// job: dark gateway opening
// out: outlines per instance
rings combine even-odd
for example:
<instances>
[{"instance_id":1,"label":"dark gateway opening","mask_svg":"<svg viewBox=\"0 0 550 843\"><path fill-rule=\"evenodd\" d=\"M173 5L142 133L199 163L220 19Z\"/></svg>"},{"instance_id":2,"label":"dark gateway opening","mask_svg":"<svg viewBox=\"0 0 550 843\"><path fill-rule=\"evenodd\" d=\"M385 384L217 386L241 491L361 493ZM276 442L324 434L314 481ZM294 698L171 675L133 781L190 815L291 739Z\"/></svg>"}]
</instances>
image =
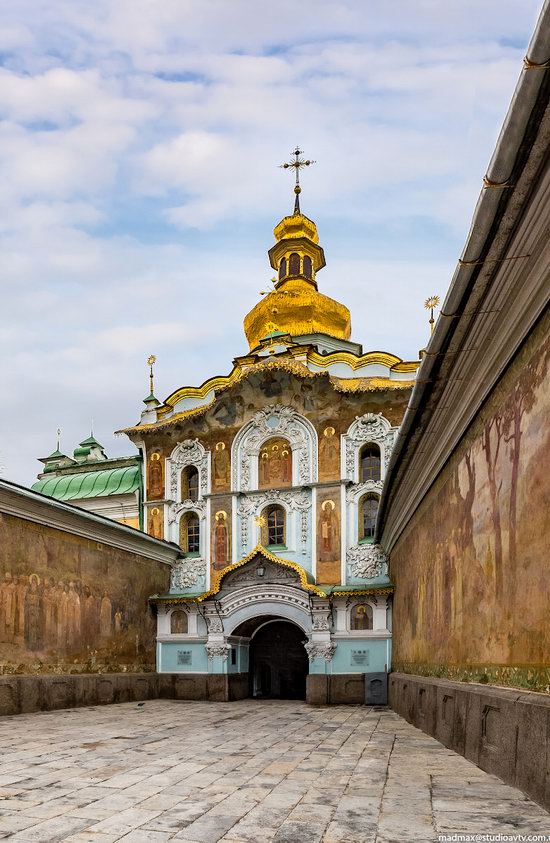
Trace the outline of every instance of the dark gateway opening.
<instances>
[{"instance_id":1,"label":"dark gateway opening","mask_svg":"<svg viewBox=\"0 0 550 843\"><path fill-rule=\"evenodd\" d=\"M308 673L309 661L303 642L307 637L299 627L287 621L277 621L269 622L260 628L250 641L249 684L250 697L259 698L294 699L306 699L306 677Z\"/></svg>"}]
</instances>

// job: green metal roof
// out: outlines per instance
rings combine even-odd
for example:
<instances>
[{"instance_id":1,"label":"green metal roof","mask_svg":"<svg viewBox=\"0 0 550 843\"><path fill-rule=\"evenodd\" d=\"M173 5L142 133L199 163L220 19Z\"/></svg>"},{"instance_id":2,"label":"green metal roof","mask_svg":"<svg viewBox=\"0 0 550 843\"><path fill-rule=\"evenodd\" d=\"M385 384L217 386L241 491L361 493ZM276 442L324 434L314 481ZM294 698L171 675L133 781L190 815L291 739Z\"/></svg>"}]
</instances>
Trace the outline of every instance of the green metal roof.
<instances>
[{"instance_id":1,"label":"green metal roof","mask_svg":"<svg viewBox=\"0 0 550 843\"><path fill-rule=\"evenodd\" d=\"M99 470L90 472L66 474L61 476L41 479L30 488L34 491L59 500L66 501L132 493L138 491L140 483L140 465L134 465L118 468Z\"/></svg>"}]
</instances>

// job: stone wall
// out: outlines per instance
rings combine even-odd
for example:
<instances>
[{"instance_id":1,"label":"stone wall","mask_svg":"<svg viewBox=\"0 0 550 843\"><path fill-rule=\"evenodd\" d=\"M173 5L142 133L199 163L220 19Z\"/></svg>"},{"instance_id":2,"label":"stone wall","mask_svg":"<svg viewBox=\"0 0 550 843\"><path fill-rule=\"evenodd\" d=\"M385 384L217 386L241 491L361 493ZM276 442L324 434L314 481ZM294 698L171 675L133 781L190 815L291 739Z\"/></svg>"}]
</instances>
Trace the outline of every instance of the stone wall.
<instances>
[{"instance_id":1,"label":"stone wall","mask_svg":"<svg viewBox=\"0 0 550 843\"><path fill-rule=\"evenodd\" d=\"M17 714L77 707L103 705L155 699L200 700L220 702L232 701L248 697L248 674L199 674L110 673L106 674L30 675L0 675L0 716L11 716Z\"/></svg>"},{"instance_id":2,"label":"stone wall","mask_svg":"<svg viewBox=\"0 0 550 843\"><path fill-rule=\"evenodd\" d=\"M392 672L389 681L389 699L391 707L409 722L434 737L447 747L462 755L486 771L521 789L538 802L550 809L550 779L548 775L550 752L550 696L476 684L469 684Z\"/></svg>"},{"instance_id":3,"label":"stone wall","mask_svg":"<svg viewBox=\"0 0 550 843\"><path fill-rule=\"evenodd\" d=\"M0 676L0 716L8 716L17 714L85 706L130 702L158 698L158 675L154 673L119 674L37 675L8 675Z\"/></svg>"},{"instance_id":4,"label":"stone wall","mask_svg":"<svg viewBox=\"0 0 550 843\"><path fill-rule=\"evenodd\" d=\"M147 599L153 594L169 590L170 560L176 557L178 549L154 540L137 531L3 482L0 492L0 674L75 674L155 671L156 619ZM51 699L48 691L43 699Z\"/></svg>"},{"instance_id":5,"label":"stone wall","mask_svg":"<svg viewBox=\"0 0 550 843\"><path fill-rule=\"evenodd\" d=\"M540 691L550 691L550 626L549 619L550 571L548 560L550 485L550 314L539 324L491 394L458 447L412 517L390 554L390 574L395 586L393 652L393 669L417 674L441 676L451 679L488 682Z\"/></svg>"}]
</instances>

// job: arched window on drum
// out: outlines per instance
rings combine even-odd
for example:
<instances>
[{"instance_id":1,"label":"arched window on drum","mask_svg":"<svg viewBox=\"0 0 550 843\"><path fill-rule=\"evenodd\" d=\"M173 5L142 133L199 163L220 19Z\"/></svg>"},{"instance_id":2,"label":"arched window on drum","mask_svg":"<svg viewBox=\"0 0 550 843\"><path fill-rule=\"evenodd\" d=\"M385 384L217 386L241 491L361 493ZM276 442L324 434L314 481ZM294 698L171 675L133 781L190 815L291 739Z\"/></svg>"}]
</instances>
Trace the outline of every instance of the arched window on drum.
<instances>
[{"instance_id":1,"label":"arched window on drum","mask_svg":"<svg viewBox=\"0 0 550 843\"><path fill-rule=\"evenodd\" d=\"M377 513L379 504L379 499L377 495L370 493L361 498L359 505L359 542L366 542L372 541L374 537Z\"/></svg>"},{"instance_id":2,"label":"arched window on drum","mask_svg":"<svg viewBox=\"0 0 550 843\"><path fill-rule=\"evenodd\" d=\"M350 627L352 631L363 630L373 630L373 609L368 603L361 603L352 607L350 619Z\"/></svg>"},{"instance_id":3,"label":"arched window on drum","mask_svg":"<svg viewBox=\"0 0 550 843\"><path fill-rule=\"evenodd\" d=\"M287 273L287 261L285 257L284 256L281 260L279 267L279 279L282 279L286 277Z\"/></svg>"},{"instance_id":4,"label":"arched window on drum","mask_svg":"<svg viewBox=\"0 0 550 843\"><path fill-rule=\"evenodd\" d=\"M313 275L312 266L312 261L310 257L306 255L303 259L303 272L304 276L308 279L312 279Z\"/></svg>"},{"instance_id":5,"label":"arched window on drum","mask_svg":"<svg viewBox=\"0 0 550 843\"><path fill-rule=\"evenodd\" d=\"M200 551L200 526L198 514L194 512L188 512L183 515L180 521L180 545L183 551L187 555L199 555Z\"/></svg>"},{"instance_id":6,"label":"arched window on drum","mask_svg":"<svg viewBox=\"0 0 550 843\"><path fill-rule=\"evenodd\" d=\"M360 468L360 482L372 481L377 482L381 480L381 455L379 445L370 443L363 446L360 452L359 464Z\"/></svg>"},{"instance_id":7,"label":"arched window on drum","mask_svg":"<svg viewBox=\"0 0 550 843\"><path fill-rule=\"evenodd\" d=\"M181 477L181 496L182 500L189 500L194 501L198 500L199 494L199 474L198 469L194 466L188 466L183 469Z\"/></svg>"},{"instance_id":8,"label":"arched window on drum","mask_svg":"<svg viewBox=\"0 0 550 843\"><path fill-rule=\"evenodd\" d=\"M263 515L262 529L263 543L269 548L284 548L286 545L286 514L284 508L278 505L271 505L264 510Z\"/></svg>"},{"instance_id":9,"label":"arched window on drum","mask_svg":"<svg viewBox=\"0 0 550 843\"><path fill-rule=\"evenodd\" d=\"M300 274L300 255L297 253L291 253L289 259L289 276L296 276Z\"/></svg>"}]
</instances>

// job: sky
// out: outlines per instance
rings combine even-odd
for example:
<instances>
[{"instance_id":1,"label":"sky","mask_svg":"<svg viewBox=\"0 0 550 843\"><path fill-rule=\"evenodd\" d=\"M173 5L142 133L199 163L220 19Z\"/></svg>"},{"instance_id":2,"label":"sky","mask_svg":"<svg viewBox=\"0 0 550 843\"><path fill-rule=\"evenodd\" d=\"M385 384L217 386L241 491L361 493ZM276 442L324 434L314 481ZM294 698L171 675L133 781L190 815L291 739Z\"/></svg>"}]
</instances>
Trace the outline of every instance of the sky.
<instances>
[{"instance_id":1,"label":"sky","mask_svg":"<svg viewBox=\"0 0 550 843\"><path fill-rule=\"evenodd\" d=\"M352 312L352 338L367 350L385 350L415 360L429 335L424 299L433 293L444 297L463 246L484 175L502 125L541 6L540 0L313 0L270 3L241 0L0 0L0 342L4 403L0 424L0 475L29 486L42 466L36 460L53 452L59 427L63 452L70 454L92 429L110 456L135 452L128 440L112 432L137 422L148 390L147 356L157 355L155 393L161 399L181 385L198 385L212 375L229 373L233 358L248 351L241 322L273 275L266 253L273 243L273 227L293 207L292 174L279 168L297 144L317 163L303 174L302 211L317 222L328 265L317 278L321 291L344 302Z\"/></svg>"}]
</instances>

